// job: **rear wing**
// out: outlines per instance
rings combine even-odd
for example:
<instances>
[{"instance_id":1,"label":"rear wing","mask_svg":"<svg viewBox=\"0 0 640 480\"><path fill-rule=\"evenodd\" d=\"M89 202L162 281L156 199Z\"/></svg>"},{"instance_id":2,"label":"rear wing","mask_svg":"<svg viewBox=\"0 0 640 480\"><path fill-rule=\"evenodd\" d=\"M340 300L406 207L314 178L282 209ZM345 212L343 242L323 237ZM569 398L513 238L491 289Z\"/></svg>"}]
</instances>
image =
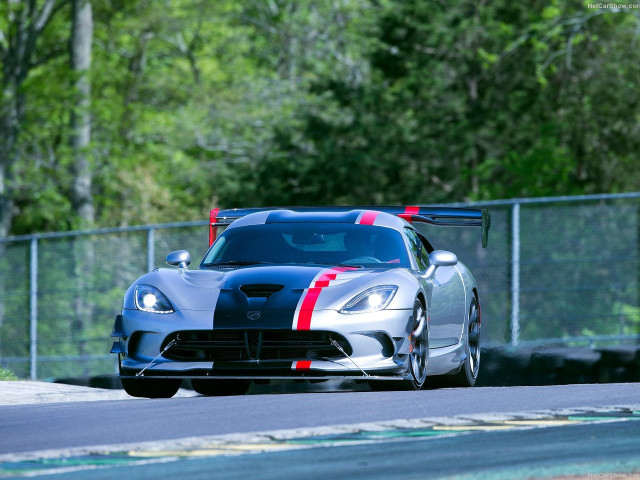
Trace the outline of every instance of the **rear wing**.
<instances>
[{"instance_id":1,"label":"rear wing","mask_svg":"<svg viewBox=\"0 0 640 480\"><path fill-rule=\"evenodd\" d=\"M213 209L210 213L210 221L209 244L212 245L216 238L217 228L230 225L233 221L250 214L264 211L285 209L297 212L344 212L354 210L373 210L392 214L404 219L411 223L420 222L440 226L473 226L482 227L482 246L486 248L488 241L488 233L490 228L491 218L487 209L479 209L444 207L414 206L319 206L315 207L267 207L232 209Z\"/></svg>"}]
</instances>

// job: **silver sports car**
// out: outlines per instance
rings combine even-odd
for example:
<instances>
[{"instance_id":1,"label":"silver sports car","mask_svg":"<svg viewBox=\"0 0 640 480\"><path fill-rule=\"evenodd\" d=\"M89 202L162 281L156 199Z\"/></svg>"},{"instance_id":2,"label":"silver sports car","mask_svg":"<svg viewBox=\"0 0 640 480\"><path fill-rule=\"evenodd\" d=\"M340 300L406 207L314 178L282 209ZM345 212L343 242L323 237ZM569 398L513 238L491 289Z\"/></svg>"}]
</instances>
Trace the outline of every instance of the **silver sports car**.
<instances>
[{"instance_id":1,"label":"silver sports car","mask_svg":"<svg viewBox=\"0 0 640 480\"><path fill-rule=\"evenodd\" d=\"M444 379L451 385L474 386L479 371L481 314L479 293L473 275L450 251L436 250L413 225L418 222L447 226L482 226L482 243L486 247L490 218L486 210L410 206L406 207L319 207L217 210L211 211L210 246L196 270L189 270L190 254L184 250L169 253L166 263L177 268L161 268L141 276L125 293L122 312L116 318L112 336L117 338L110 352L118 354L122 385L131 396L170 397L176 393L183 379L190 379L194 390L205 395L244 394L253 380L288 379L319 381L339 377L368 381L372 389L418 389ZM217 227L227 227L216 240Z\"/></svg>"}]
</instances>

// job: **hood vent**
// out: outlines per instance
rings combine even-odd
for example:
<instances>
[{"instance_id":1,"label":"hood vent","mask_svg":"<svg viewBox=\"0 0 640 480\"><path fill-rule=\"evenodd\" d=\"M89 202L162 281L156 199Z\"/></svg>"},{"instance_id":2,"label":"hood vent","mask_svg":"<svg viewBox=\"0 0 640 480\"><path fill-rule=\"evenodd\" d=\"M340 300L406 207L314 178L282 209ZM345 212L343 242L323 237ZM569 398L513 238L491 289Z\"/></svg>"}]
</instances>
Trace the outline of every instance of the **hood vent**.
<instances>
[{"instance_id":1,"label":"hood vent","mask_svg":"<svg viewBox=\"0 0 640 480\"><path fill-rule=\"evenodd\" d=\"M249 298L253 298L258 297L267 298L273 294L283 289L284 285L274 284L248 284L240 286L240 290Z\"/></svg>"}]
</instances>

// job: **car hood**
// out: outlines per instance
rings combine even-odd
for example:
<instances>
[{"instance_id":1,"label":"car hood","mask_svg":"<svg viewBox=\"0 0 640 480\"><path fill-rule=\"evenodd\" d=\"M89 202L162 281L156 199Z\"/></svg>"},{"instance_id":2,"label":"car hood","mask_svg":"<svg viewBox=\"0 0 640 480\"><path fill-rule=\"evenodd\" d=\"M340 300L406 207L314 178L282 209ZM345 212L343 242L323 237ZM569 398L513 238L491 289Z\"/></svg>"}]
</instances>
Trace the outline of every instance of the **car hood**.
<instances>
[{"instance_id":1,"label":"car hood","mask_svg":"<svg viewBox=\"0 0 640 480\"><path fill-rule=\"evenodd\" d=\"M354 295L371 286L382 284L398 284L410 275L406 269L395 268L387 269L347 269L343 267L259 265L226 270L205 270L159 269L140 277L135 284L150 284L159 289L178 310L266 310L295 310L304 292L310 288L322 288L322 294L318 299L316 309L339 308ZM133 308L133 285L127 293L125 301L125 308Z\"/></svg>"}]
</instances>

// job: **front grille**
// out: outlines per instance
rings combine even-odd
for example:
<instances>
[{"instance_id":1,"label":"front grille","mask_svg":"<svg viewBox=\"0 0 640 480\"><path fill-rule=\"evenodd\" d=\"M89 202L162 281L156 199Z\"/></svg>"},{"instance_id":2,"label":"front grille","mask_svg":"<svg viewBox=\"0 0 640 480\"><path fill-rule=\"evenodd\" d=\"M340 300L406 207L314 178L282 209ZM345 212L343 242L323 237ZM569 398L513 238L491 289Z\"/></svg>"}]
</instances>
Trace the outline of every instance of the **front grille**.
<instances>
[{"instance_id":1,"label":"front grille","mask_svg":"<svg viewBox=\"0 0 640 480\"><path fill-rule=\"evenodd\" d=\"M176 344L163 354L165 358L178 361L200 361L229 362L247 360L313 360L343 358L343 354L331 343L331 339L335 340L347 354L352 355L352 348L344 337L334 332L318 331L245 330L212 330L208 331L190 331L176 332L166 337L162 345L162 349L172 340L176 339Z\"/></svg>"},{"instance_id":2,"label":"front grille","mask_svg":"<svg viewBox=\"0 0 640 480\"><path fill-rule=\"evenodd\" d=\"M253 298L258 297L267 298L273 294L283 289L284 287L283 285L275 284L247 284L241 286L240 289L248 298Z\"/></svg>"}]
</instances>

